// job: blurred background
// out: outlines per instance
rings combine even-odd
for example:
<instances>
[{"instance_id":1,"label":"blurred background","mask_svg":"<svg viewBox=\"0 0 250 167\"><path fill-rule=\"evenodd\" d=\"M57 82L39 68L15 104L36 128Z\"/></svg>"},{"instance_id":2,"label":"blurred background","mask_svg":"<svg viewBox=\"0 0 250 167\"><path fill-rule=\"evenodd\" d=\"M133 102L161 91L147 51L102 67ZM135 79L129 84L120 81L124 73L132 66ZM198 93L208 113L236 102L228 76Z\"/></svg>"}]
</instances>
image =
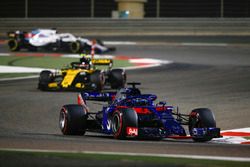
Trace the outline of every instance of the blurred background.
<instances>
[{"instance_id":1,"label":"blurred background","mask_svg":"<svg viewBox=\"0 0 250 167\"><path fill-rule=\"evenodd\" d=\"M6 32L18 29L27 31L36 28L56 28L62 32L70 32L79 35L90 35L105 35L107 36L114 35L171 35L231 35L243 36L250 35L250 0L69 0L2 0L0 7L0 36L6 36Z\"/></svg>"},{"instance_id":2,"label":"blurred background","mask_svg":"<svg viewBox=\"0 0 250 167\"><path fill-rule=\"evenodd\" d=\"M2 0L0 7L0 18L22 18L45 17L70 17L93 18L129 18L127 19L136 18L158 18L181 17L210 17L215 18L246 17L250 16L250 0Z\"/></svg>"}]
</instances>

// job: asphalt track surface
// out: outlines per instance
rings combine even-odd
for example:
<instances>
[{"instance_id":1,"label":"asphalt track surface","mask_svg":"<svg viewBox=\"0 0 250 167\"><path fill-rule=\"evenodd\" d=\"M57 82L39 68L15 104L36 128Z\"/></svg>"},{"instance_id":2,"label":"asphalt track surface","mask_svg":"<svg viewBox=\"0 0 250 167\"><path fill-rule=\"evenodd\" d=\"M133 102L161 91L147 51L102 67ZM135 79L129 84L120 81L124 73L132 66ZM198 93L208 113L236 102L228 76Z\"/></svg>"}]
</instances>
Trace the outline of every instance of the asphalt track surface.
<instances>
[{"instance_id":1,"label":"asphalt track surface","mask_svg":"<svg viewBox=\"0 0 250 167\"><path fill-rule=\"evenodd\" d=\"M133 81L142 82L141 88L144 93L154 93L158 95L158 100L167 100L170 105L178 105L181 113L189 113L192 109L200 107L209 107L215 114L217 124L222 130L249 127L250 91L250 47L245 45L215 46L205 46L197 45L193 46L173 45L163 44L159 45L150 45L128 46L118 46L116 55L124 55L134 57L155 58L174 61L173 64L152 68L127 71L128 75L128 81ZM154 141L116 140L109 136L92 133L88 133L84 136L63 136L60 131L58 125L59 110L63 104L76 103L76 92L42 92L37 89L37 79L26 79L28 80L8 81L0 81L0 148L15 148L34 149L57 150L82 151L97 151L120 152L147 153L173 154L204 155L238 157L250 157L250 145L234 145L210 143L195 143L191 141ZM102 106L95 104L90 103L90 108L95 111ZM0 52L7 52L6 47L0 45ZM225 40L234 43L234 38Z\"/></svg>"}]
</instances>

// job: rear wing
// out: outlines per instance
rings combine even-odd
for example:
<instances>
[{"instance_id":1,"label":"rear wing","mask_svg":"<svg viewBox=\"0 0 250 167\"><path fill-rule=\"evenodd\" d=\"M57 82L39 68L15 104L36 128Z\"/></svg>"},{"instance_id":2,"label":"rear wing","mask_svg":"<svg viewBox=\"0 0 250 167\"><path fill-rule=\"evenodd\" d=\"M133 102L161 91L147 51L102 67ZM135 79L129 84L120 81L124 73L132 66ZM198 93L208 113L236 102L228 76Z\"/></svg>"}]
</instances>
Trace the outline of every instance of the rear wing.
<instances>
[{"instance_id":1,"label":"rear wing","mask_svg":"<svg viewBox=\"0 0 250 167\"><path fill-rule=\"evenodd\" d=\"M28 32L26 32L17 30L17 31L14 32L14 31L7 32L7 37L10 38L15 38L19 36L19 37L24 38L26 33Z\"/></svg>"},{"instance_id":2,"label":"rear wing","mask_svg":"<svg viewBox=\"0 0 250 167\"><path fill-rule=\"evenodd\" d=\"M7 36L10 38L14 38L18 35L14 32L7 32Z\"/></svg>"},{"instance_id":3,"label":"rear wing","mask_svg":"<svg viewBox=\"0 0 250 167\"><path fill-rule=\"evenodd\" d=\"M107 102L111 101L115 98L116 92L107 92L103 93L95 92L82 92L78 95L81 97L78 97L85 101L87 100L94 101L100 101Z\"/></svg>"},{"instance_id":4,"label":"rear wing","mask_svg":"<svg viewBox=\"0 0 250 167\"><path fill-rule=\"evenodd\" d=\"M111 59L92 59L91 61L93 65L108 65L110 67L114 66L113 65L113 60Z\"/></svg>"}]
</instances>

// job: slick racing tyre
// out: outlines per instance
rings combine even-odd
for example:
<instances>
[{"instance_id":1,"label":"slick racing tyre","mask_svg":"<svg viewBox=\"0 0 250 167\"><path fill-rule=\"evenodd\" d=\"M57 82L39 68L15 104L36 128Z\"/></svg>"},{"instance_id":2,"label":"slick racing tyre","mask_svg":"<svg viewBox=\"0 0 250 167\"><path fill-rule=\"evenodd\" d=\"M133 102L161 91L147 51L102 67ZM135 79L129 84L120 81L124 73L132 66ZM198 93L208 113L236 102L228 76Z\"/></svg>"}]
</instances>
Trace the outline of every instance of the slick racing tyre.
<instances>
[{"instance_id":1,"label":"slick racing tyre","mask_svg":"<svg viewBox=\"0 0 250 167\"><path fill-rule=\"evenodd\" d=\"M10 39L8 42L9 49L12 51L19 51L20 49L20 45L18 41L19 40L14 39Z\"/></svg>"},{"instance_id":2,"label":"slick racing tyre","mask_svg":"<svg viewBox=\"0 0 250 167\"><path fill-rule=\"evenodd\" d=\"M53 80L53 73L51 71L45 70L41 72L39 78L38 89L46 91L44 90L48 90L48 84L52 82Z\"/></svg>"},{"instance_id":3,"label":"slick racing tyre","mask_svg":"<svg viewBox=\"0 0 250 167\"><path fill-rule=\"evenodd\" d=\"M96 39L96 43L102 46L104 46L104 44L100 39Z\"/></svg>"},{"instance_id":4,"label":"slick racing tyre","mask_svg":"<svg viewBox=\"0 0 250 167\"><path fill-rule=\"evenodd\" d=\"M85 52L86 54L90 54L91 52L91 45L89 45L86 43L84 43L80 41L78 41L70 43L70 51L73 53L80 53Z\"/></svg>"},{"instance_id":5,"label":"slick racing tyre","mask_svg":"<svg viewBox=\"0 0 250 167\"><path fill-rule=\"evenodd\" d=\"M127 109L123 109L117 110L115 111L112 116L111 125L113 133L114 138L119 139L124 139L128 137L134 137L138 136L138 119L137 113L132 109L130 108L125 108ZM128 134L128 128L132 128L137 130L133 133L137 133L137 134Z\"/></svg>"},{"instance_id":6,"label":"slick racing tyre","mask_svg":"<svg viewBox=\"0 0 250 167\"><path fill-rule=\"evenodd\" d=\"M124 70L120 69L115 69L111 70L109 77L109 81L112 89L116 89L123 88L125 86L126 80L126 72Z\"/></svg>"},{"instance_id":7,"label":"slick racing tyre","mask_svg":"<svg viewBox=\"0 0 250 167\"><path fill-rule=\"evenodd\" d=\"M86 131L87 113L86 109L83 106L79 105L73 104L71 105L67 105L63 106L60 112L59 119L59 125L60 129L64 135L84 135Z\"/></svg>"},{"instance_id":8,"label":"slick racing tyre","mask_svg":"<svg viewBox=\"0 0 250 167\"><path fill-rule=\"evenodd\" d=\"M193 136L193 133L193 128L201 128L216 127L216 122L213 113L210 109L206 108L198 108L193 110L192 110L189 117L189 129L190 135L194 137L193 138L194 141L199 142L204 142L209 141L213 138L210 136L204 136L204 138L197 138Z\"/></svg>"},{"instance_id":9,"label":"slick racing tyre","mask_svg":"<svg viewBox=\"0 0 250 167\"><path fill-rule=\"evenodd\" d=\"M73 53L81 53L82 52L84 47L82 43L80 41L76 41L71 43L70 44L70 51Z\"/></svg>"},{"instance_id":10,"label":"slick racing tyre","mask_svg":"<svg viewBox=\"0 0 250 167\"><path fill-rule=\"evenodd\" d=\"M90 75L90 80L92 87L95 91L102 91L104 87L105 78L103 73L100 71L98 70L96 71Z\"/></svg>"}]
</instances>

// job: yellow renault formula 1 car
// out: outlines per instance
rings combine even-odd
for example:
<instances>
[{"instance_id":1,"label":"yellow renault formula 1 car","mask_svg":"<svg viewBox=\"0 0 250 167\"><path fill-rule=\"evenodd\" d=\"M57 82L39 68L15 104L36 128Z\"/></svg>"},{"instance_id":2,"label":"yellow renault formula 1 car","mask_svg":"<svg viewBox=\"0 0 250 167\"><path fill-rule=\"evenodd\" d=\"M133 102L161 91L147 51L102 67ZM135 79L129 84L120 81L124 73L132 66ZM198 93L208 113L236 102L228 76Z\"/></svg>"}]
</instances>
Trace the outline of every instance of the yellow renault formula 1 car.
<instances>
[{"instance_id":1,"label":"yellow renault formula 1 car","mask_svg":"<svg viewBox=\"0 0 250 167\"><path fill-rule=\"evenodd\" d=\"M126 80L126 74L125 70L121 69L112 69L113 61L112 59L93 59L86 62L81 61L79 62L72 62L70 67L54 72L47 70L42 71L39 78L38 89L45 91L50 90L87 90L102 91L106 85L110 86L112 89L116 89L124 87ZM96 65L105 65L109 67L105 70L96 69Z\"/></svg>"}]
</instances>

